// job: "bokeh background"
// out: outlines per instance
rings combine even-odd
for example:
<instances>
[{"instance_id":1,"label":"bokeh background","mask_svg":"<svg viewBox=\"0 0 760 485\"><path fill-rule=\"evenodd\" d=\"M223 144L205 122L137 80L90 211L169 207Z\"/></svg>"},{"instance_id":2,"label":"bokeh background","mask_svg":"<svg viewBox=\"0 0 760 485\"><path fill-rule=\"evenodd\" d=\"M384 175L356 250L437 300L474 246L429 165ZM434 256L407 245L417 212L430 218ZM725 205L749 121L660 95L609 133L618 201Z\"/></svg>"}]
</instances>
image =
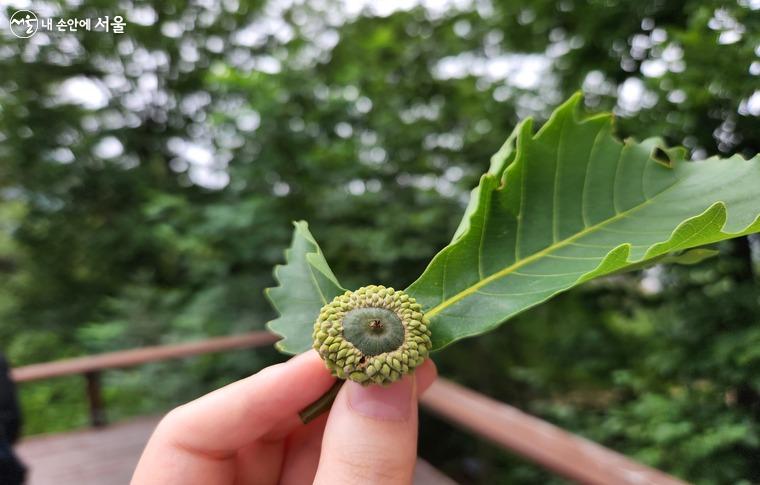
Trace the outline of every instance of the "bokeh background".
<instances>
[{"instance_id":1,"label":"bokeh background","mask_svg":"<svg viewBox=\"0 0 760 485\"><path fill-rule=\"evenodd\" d=\"M760 147L760 1L608 0L300 0L68 1L3 2L0 25L18 8L31 8L41 17L86 18L122 15L127 23L124 33L43 31L26 40L0 32L0 348L15 366L81 355L262 329L272 313L262 294L289 241L292 219L307 219L335 272L348 288L376 282L404 288L451 237L469 191L519 118L534 116L539 123L570 94L582 89L588 111L615 110L619 135L640 138L657 135L688 148L695 159L736 152L753 157ZM443 375L685 479L707 484L760 483L760 240L745 238L719 245L720 256L694 267L656 268L585 285L519 317L488 336L460 342L434 357ZM105 397L110 420L157 413L283 358L270 350L232 352L105 373ZM423 416L420 455L462 483L564 483L557 478L435 418ZM74 377L22 385L20 393L28 435L87 426L83 379Z\"/></svg>"}]
</instances>

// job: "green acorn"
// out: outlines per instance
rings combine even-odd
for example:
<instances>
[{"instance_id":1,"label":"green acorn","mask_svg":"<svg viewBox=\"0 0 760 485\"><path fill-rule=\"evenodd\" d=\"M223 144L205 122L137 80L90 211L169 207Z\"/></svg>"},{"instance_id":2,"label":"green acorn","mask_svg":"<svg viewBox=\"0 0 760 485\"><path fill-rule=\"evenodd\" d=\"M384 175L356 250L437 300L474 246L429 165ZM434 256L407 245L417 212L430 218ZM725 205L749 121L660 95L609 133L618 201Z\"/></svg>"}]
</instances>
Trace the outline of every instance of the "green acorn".
<instances>
[{"instance_id":1,"label":"green acorn","mask_svg":"<svg viewBox=\"0 0 760 485\"><path fill-rule=\"evenodd\" d=\"M402 291L382 286L371 285L339 295L323 307L314 326L313 345L334 375L342 379L349 379L367 385L374 383L388 384L411 372L425 360L431 347L429 323L417 301Z\"/></svg>"}]
</instances>

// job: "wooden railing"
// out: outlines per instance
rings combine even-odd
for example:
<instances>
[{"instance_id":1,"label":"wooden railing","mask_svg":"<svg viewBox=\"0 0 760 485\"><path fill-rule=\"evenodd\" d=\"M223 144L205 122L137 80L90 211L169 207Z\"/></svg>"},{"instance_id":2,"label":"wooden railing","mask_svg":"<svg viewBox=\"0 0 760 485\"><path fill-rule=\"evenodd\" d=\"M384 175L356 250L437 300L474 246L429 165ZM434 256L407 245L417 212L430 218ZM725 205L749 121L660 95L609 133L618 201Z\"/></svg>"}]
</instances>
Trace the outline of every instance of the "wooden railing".
<instances>
[{"instance_id":1,"label":"wooden railing","mask_svg":"<svg viewBox=\"0 0 760 485\"><path fill-rule=\"evenodd\" d=\"M638 463L618 453L570 433L512 407L440 377L423 396L421 402L424 407L444 419L494 443L506 450L524 457L555 473L580 483L599 485L684 485L684 482L662 472ZM105 426L107 422L102 400L99 375L104 370L137 366L145 363L228 350L259 347L274 343L278 338L267 332L254 332L235 336L210 339L198 342L137 349L20 367L12 370L12 378L18 383L79 374L86 378L91 422L93 426Z\"/></svg>"},{"instance_id":2,"label":"wooden railing","mask_svg":"<svg viewBox=\"0 0 760 485\"><path fill-rule=\"evenodd\" d=\"M12 379L17 382L25 382L74 375L83 375L86 380L91 425L95 427L105 426L107 422L101 394L100 374L103 370L133 367L147 363L229 350L259 347L274 343L278 338L269 332L261 331L232 336L215 338L194 342L141 348L25 366L12 369L11 374Z\"/></svg>"},{"instance_id":3,"label":"wooden railing","mask_svg":"<svg viewBox=\"0 0 760 485\"><path fill-rule=\"evenodd\" d=\"M440 377L422 397L421 402L427 409L447 420L510 451L538 464L558 474L581 483L600 485L630 484L673 485L685 483L669 475L631 460L623 455L580 437L567 432L547 422L524 413L518 409L495 400Z\"/></svg>"}]
</instances>

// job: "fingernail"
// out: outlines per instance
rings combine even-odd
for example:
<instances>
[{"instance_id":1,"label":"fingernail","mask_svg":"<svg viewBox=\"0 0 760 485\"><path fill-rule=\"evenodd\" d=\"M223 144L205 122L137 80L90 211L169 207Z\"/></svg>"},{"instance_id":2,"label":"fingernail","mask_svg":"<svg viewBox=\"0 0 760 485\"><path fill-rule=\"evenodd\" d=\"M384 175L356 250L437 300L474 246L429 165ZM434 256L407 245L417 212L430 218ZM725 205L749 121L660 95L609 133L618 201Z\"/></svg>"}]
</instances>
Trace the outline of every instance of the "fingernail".
<instances>
[{"instance_id":1,"label":"fingernail","mask_svg":"<svg viewBox=\"0 0 760 485\"><path fill-rule=\"evenodd\" d=\"M348 389L348 399L350 407L358 413L364 416L376 419L402 421L408 419L411 413L411 401L414 384L413 376L408 376L403 379L388 386L372 385L366 387L351 381L347 381Z\"/></svg>"}]
</instances>

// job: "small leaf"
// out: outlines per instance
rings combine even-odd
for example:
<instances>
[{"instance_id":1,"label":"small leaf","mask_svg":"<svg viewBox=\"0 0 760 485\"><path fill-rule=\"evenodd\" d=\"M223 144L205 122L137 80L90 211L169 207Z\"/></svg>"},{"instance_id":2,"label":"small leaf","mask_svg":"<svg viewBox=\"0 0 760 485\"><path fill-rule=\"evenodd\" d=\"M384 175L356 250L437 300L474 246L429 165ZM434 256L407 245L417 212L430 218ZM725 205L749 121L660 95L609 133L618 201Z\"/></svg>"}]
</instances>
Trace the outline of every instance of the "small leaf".
<instances>
[{"instance_id":1,"label":"small leaf","mask_svg":"<svg viewBox=\"0 0 760 485\"><path fill-rule=\"evenodd\" d=\"M284 337L275 346L283 353L296 354L308 350L311 346L313 325L322 306L344 291L329 267L317 243L309 231L307 222L301 221L293 223L295 227L291 246L285 253L286 264L277 266L273 272L279 286L268 289L264 292L281 317L267 323L269 329Z\"/></svg>"},{"instance_id":2,"label":"small leaf","mask_svg":"<svg viewBox=\"0 0 760 485\"><path fill-rule=\"evenodd\" d=\"M684 160L685 150L666 148L660 139L620 142L612 136L612 115L606 114L580 119L577 108L581 96L576 95L555 111L549 121L534 135L530 118L519 124L500 151L492 159L489 171L482 176L452 242L435 257L421 277L406 290L421 303L431 321L434 350L457 340L489 331L511 317L587 280L614 272L667 260L667 255L714 242L760 231L760 156L748 161L738 156L694 162ZM681 262L695 261L709 254L682 252Z\"/></svg>"}]
</instances>

